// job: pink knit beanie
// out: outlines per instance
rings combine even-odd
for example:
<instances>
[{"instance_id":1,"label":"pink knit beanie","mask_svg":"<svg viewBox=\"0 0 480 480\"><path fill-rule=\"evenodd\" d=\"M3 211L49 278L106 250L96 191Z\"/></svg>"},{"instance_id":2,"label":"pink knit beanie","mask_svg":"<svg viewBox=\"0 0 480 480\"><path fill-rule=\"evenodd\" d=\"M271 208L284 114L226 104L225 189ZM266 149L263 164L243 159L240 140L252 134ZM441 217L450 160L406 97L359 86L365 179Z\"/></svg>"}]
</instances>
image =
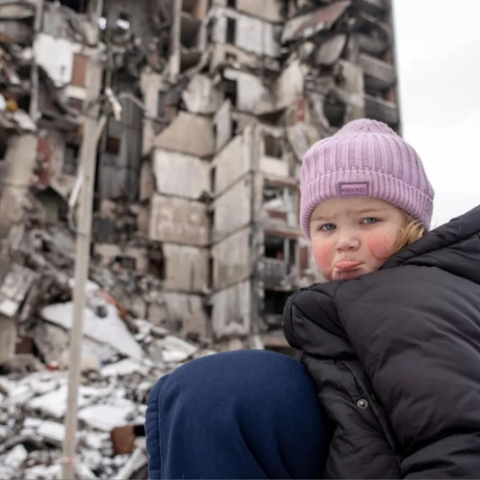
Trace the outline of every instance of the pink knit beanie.
<instances>
[{"instance_id":1,"label":"pink knit beanie","mask_svg":"<svg viewBox=\"0 0 480 480\"><path fill-rule=\"evenodd\" d=\"M434 192L428 180L421 161L415 150L398 135L385 124L374 120L358 119L347 124L333 136L319 141L312 146L304 156L300 179L301 196L300 217L301 227L306 237L310 238L309 225L312 212L319 203L331 198L361 196L380 199L391 203L404 211L429 229L432 215Z\"/></svg>"}]
</instances>

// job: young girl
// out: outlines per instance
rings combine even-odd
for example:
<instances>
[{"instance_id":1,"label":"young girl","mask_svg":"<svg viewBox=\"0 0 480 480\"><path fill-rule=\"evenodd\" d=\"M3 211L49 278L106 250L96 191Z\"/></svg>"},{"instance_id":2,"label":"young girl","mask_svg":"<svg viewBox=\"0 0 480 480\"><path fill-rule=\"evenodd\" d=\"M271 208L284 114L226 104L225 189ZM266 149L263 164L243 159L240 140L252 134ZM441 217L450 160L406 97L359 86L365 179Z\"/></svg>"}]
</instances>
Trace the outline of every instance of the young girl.
<instances>
[{"instance_id":1,"label":"young girl","mask_svg":"<svg viewBox=\"0 0 480 480\"><path fill-rule=\"evenodd\" d=\"M476 478L480 470L480 207L429 233L434 194L419 157L411 146L384 124L369 120L357 120L350 123L333 136L318 142L305 154L301 174L301 227L311 241L314 259L320 271L329 282L312 286L293 295L285 307L284 330L289 343L301 352L301 360L316 385L321 404L335 426L327 457L324 478Z\"/></svg>"}]
</instances>

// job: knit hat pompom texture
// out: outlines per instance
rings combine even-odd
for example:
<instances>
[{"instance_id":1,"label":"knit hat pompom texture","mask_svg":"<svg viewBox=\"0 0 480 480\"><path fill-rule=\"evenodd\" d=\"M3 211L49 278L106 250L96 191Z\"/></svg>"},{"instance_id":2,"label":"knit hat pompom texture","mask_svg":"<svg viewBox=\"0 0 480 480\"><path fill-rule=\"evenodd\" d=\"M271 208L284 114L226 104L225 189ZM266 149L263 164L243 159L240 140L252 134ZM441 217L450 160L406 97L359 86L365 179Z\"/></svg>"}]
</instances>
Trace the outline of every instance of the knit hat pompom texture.
<instances>
[{"instance_id":1,"label":"knit hat pompom texture","mask_svg":"<svg viewBox=\"0 0 480 480\"><path fill-rule=\"evenodd\" d=\"M301 227L306 237L310 239L310 217L316 206L323 201L333 198L359 196L380 199L391 203L422 223L429 230L433 208L434 191L427 177L421 161L416 151L397 134L385 124L374 120L358 119L347 124L333 136L316 142L307 152L304 157L300 175L301 197L300 217Z\"/></svg>"}]
</instances>

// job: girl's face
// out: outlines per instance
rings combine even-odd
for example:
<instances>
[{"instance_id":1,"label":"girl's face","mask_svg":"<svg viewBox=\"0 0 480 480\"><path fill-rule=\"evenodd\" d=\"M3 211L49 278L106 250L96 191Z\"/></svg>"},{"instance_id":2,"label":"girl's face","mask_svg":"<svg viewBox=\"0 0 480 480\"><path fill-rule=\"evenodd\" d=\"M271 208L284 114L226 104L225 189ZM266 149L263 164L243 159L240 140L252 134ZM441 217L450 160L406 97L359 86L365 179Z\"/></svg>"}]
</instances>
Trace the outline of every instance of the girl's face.
<instances>
[{"instance_id":1,"label":"girl's face","mask_svg":"<svg viewBox=\"0 0 480 480\"><path fill-rule=\"evenodd\" d=\"M310 233L314 258L319 270L327 280L348 280L378 270L394 251L396 242L399 232L405 221L405 213L401 210L389 203L381 200L364 197L330 199L319 204L313 212L310 221Z\"/></svg>"}]
</instances>

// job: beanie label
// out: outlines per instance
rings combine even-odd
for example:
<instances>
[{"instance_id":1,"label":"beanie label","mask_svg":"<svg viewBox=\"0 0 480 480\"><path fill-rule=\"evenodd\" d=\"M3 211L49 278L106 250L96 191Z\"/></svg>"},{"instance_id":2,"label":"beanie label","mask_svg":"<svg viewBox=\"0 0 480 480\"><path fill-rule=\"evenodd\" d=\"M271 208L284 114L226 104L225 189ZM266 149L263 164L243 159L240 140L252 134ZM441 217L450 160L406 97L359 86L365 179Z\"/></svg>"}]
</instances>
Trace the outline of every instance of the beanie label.
<instances>
[{"instance_id":1,"label":"beanie label","mask_svg":"<svg viewBox=\"0 0 480 480\"><path fill-rule=\"evenodd\" d=\"M339 195L348 196L369 196L369 182L364 182L360 183L339 183L338 185Z\"/></svg>"}]
</instances>

